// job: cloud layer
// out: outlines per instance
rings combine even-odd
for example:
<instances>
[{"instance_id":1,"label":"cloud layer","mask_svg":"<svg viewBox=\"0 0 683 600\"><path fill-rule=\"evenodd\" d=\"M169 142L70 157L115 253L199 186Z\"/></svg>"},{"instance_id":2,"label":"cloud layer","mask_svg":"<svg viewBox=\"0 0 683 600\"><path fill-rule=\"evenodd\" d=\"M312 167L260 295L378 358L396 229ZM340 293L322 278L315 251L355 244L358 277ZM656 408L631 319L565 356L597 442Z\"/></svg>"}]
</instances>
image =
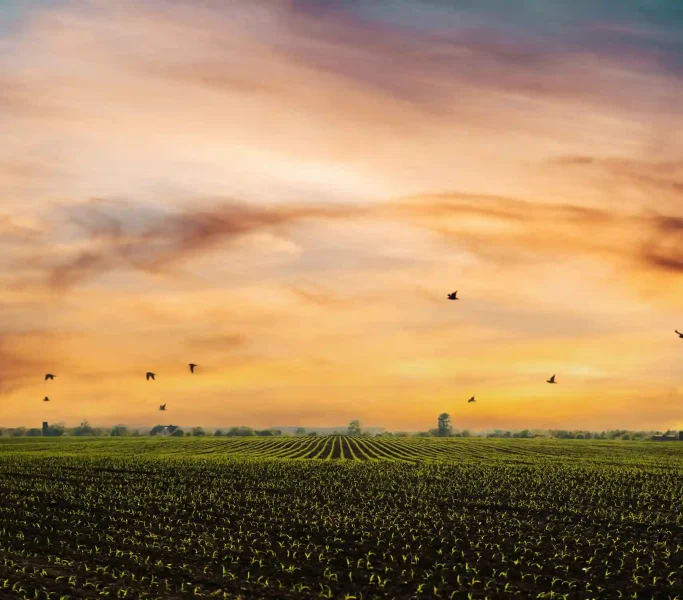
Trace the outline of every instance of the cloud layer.
<instances>
[{"instance_id":1,"label":"cloud layer","mask_svg":"<svg viewBox=\"0 0 683 600\"><path fill-rule=\"evenodd\" d=\"M154 424L162 397L178 423L339 424L353 418L394 429L427 428L443 410L453 413L456 426L683 427L681 346L672 329L682 329L683 234L683 48L676 34L674 8L647 15L627 1L608 10L589 3L548 2L544 13L510 12L505 3L489 1L467 9L432 3L347 2L343 3L150 0L133 5L123 2L46 2L1 21L0 144L0 395L4 425L54 420ZM549 390L544 380L555 371L562 384ZM42 379L45 370L59 374L48 390ZM143 380L147 369L160 374L155 386ZM445 294L458 288L462 301L449 304ZM199 363L198 376L188 377L186 363ZM473 393L481 400L474 409L465 402ZM39 402L49 390L50 407Z\"/></svg>"}]
</instances>

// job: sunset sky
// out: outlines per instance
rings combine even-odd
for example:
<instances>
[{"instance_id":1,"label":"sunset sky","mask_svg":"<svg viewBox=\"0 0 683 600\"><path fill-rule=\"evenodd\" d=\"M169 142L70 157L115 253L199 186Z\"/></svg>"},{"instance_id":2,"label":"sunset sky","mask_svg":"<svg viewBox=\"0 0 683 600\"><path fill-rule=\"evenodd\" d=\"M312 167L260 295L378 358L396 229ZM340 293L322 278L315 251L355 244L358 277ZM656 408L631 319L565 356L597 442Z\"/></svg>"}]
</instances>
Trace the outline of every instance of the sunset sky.
<instances>
[{"instance_id":1,"label":"sunset sky","mask_svg":"<svg viewBox=\"0 0 683 600\"><path fill-rule=\"evenodd\" d=\"M160 421L192 425L342 425L355 418L369 426L414 430L435 427L438 413L450 412L455 428L683 428L683 342L673 331L683 329L683 3L678 0L461 0L455 1L157 0L121 1L0 0L0 425L35 425L41 422L153 425ZM445 294L457 289L461 300L449 303ZM147 370L157 373L157 382L145 382ZM43 382L45 372L58 374L55 382ZM544 383L555 372L559 386ZM201 365L190 376L188 362Z\"/></svg>"}]
</instances>

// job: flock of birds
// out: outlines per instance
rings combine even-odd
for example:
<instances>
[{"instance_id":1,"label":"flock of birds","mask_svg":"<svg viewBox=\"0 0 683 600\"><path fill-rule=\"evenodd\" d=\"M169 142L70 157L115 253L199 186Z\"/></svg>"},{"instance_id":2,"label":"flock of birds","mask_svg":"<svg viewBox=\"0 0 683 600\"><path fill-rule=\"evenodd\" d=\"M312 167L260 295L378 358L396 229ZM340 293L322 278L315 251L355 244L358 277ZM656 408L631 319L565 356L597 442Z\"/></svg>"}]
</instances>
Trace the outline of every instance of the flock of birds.
<instances>
[{"instance_id":1,"label":"flock of birds","mask_svg":"<svg viewBox=\"0 0 683 600\"><path fill-rule=\"evenodd\" d=\"M145 376L147 381L155 381L156 373L149 371L151 372L146 372ZM448 294L447 297L450 300L459 300L457 289L456 291ZM546 382L550 384L557 384L556 376L554 373ZM193 375L198 365L194 363L188 363L190 371ZM57 376L53 374L49 373L45 375L45 381L52 380ZM159 411L165 411L167 405L162 403L159 407ZM472 403L476 402L475 396L470 397L466 403ZM683 339L683 334L677 330L674 331L679 337ZM48 396L45 395L44 402L49 402L50 400Z\"/></svg>"},{"instance_id":2,"label":"flock of birds","mask_svg":"<svg viewBox=\"0 0 683 600\"><path fill-rule=\"evenodd\" d=\"M156 373L149 371L145 375L146 381L155 381ZM188 365L192 374L194 374L195 370L199 365L193 363L189 363ZM51 373L47 373L44 378L45 381L52 380L57 376ZM165 411L167 404L163 404L159 405L159 411ZM49 396L45 396L43 400L45 402L49 402L50 400Z\"/></svg>"}]
</instances>

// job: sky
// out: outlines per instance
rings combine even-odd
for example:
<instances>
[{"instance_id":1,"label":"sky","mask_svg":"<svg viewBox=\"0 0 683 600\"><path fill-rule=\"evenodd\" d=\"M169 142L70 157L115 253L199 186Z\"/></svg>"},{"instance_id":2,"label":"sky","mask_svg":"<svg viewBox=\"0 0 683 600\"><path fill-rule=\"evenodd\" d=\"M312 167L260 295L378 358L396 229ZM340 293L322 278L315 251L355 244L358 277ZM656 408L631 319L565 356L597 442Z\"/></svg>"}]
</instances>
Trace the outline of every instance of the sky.
<instances>
[{"instance_id":1,"label":"sky","mask_svg":"<svg viewBox=\"0 0 683 600\"><path fill-rule=\"evenodd\" d=\"M452 1L170 0L116 1L0 0L0 424L33 426L41 422L153 425L160 421L159 403L169 406L161 421L210 425L340 425L352 419L397 431L434 428L439 412L450 412L454 428L683 428L683 341L673 331L683 328L683 3L676 0L456 0ZM460 301L445 299L455 289Z\"/></svg>"}]
</instances>

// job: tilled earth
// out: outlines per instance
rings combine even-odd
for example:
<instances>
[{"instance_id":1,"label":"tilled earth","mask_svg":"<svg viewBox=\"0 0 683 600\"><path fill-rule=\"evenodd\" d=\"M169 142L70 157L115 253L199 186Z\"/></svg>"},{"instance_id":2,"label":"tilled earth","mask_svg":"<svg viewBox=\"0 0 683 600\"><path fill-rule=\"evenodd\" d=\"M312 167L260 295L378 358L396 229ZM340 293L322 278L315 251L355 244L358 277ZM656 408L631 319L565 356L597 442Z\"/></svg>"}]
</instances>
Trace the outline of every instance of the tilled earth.
<instances>
[{"instance_id":1,"label":"tilled earth","mask_svg":"<svg viewBox=\"0 0 683 600\"><path fill-rule=\"evenodd\" d=\"M130 454L120 451L125 441L110 442L112 451L61 452L59 444L46 445L47 451L23 451L19 446L0 450L0 598L334 598L345 599L398 598L683 598L683 485L680 453L656 444L639 444L640 452L591 450L582 461L575 443L565 459L556 447L526 454L525 460L509 460L491 443L491 460L486 460L486 444L479 442L470 459L418 460L327 460L259 458L197 451L198 445L174 446L173 453ZM508 445L530 448L534 442L520 440Z\"/></svg>"}]
</instances>

